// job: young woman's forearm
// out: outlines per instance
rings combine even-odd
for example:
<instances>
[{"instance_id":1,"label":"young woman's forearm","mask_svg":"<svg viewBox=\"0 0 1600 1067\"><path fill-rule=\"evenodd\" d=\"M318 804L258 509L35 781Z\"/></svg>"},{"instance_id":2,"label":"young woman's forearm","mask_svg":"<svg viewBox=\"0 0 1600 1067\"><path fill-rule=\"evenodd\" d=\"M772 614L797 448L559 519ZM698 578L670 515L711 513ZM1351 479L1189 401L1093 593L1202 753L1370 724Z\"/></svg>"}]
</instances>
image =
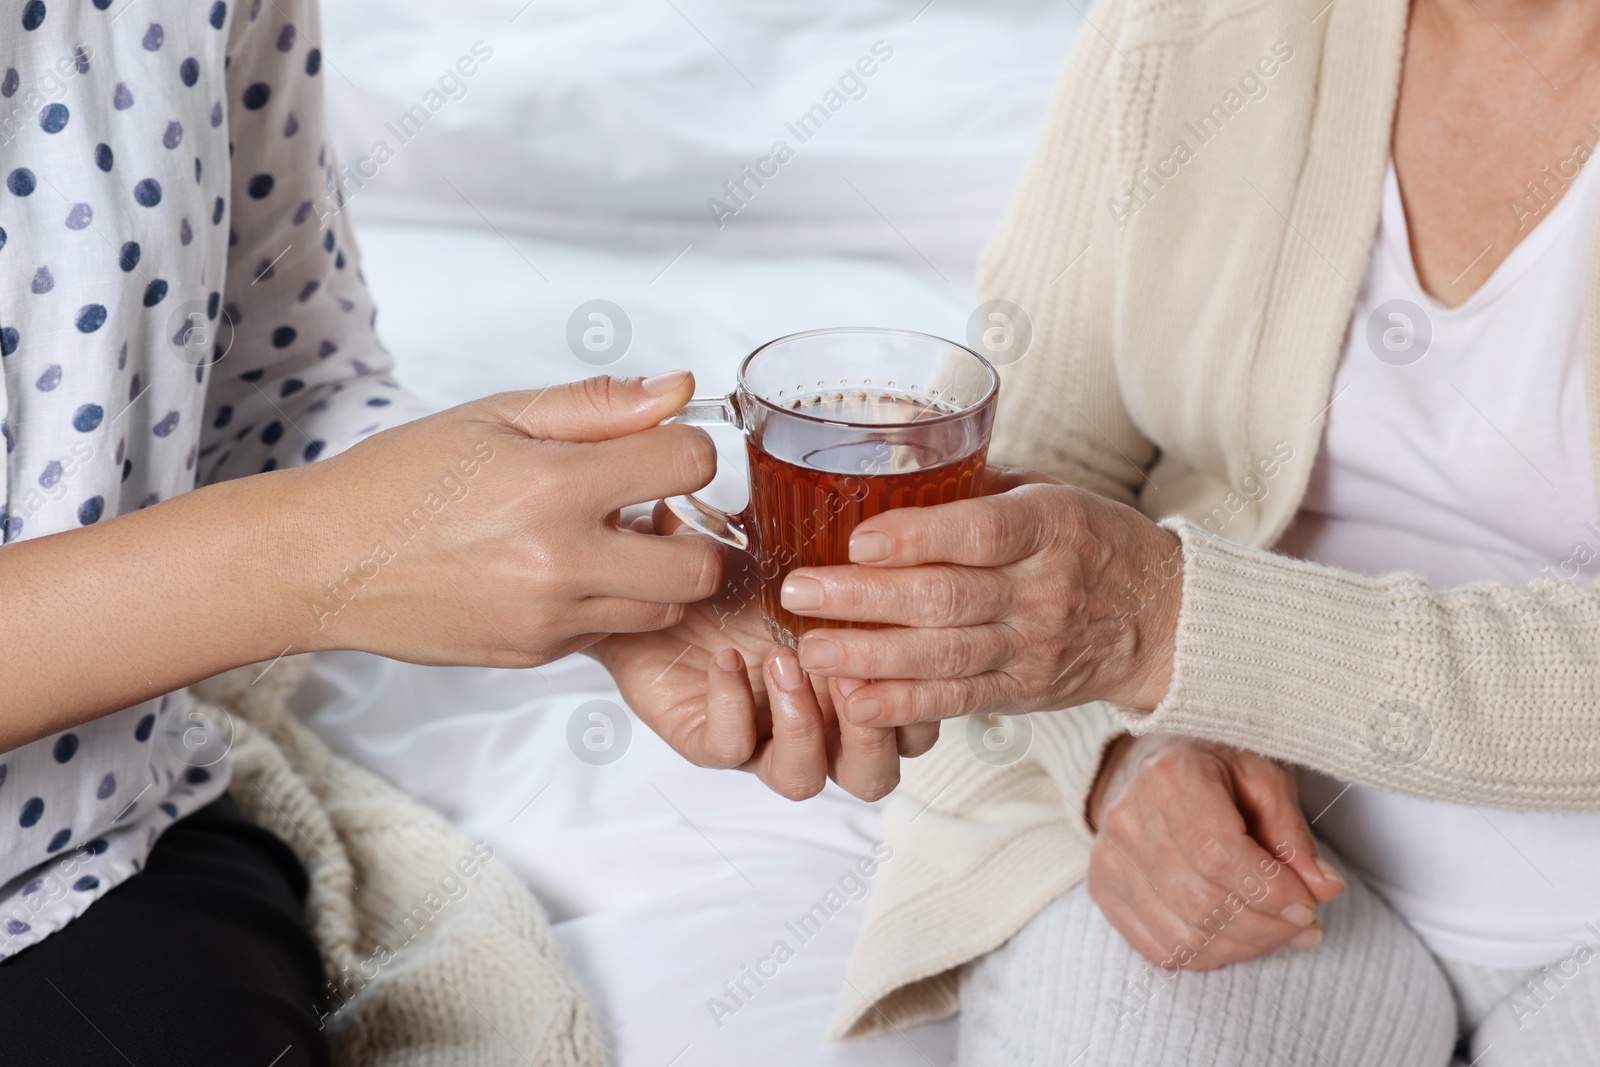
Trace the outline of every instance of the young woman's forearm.
<instances>
[{"instance_id":1,"label":"young woman's forearm","mask_svg":"<svg viewBox=\"0 0 1600 1067\"><path fill-rule=\"evenodd\" d=\"M219 483L104 523L0 547L0 606L12 622L0 643L0 752L223 671L290 652L355 649L426 664L534 666L593 642L595 634L659 629L681 615L681 605L712 595L721 583L721 553L705 538L663 538L616 527L620 507L703 488L715 470L715 451L701 430L656 424L679 409L693 391L687 372L644 380L603 378L531 392L498 395L373 435L347 451L305 467Z\"/></svg>"},{"instance_id":2,"label":"young woman's forearm","mask_svg":"<svg viewBox=\"0 0 1600 1067\"><path fill-rule=\"evenodd\" d=\"M307 595L287 573L293 561L305 561L310 546L296 543L296 516L305 517L296 503L308 472L291 470L219 484L93 526L9 545L0 550L0 603L14 622L0 648L0 752L242 664L275 657L301 637L312 617L304 608Z\"/></svg>"}]
</instances>

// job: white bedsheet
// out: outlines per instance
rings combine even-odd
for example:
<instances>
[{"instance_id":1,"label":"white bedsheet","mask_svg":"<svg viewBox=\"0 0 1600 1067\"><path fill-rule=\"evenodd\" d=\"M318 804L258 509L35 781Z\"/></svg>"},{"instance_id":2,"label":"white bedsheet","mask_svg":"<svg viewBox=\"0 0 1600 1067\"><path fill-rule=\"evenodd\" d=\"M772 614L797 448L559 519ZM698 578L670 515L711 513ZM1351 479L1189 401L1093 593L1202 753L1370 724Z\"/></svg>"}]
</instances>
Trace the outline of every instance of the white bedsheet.
<instances>
[{"instance_id":1,"label":"white bedsheet","mask_svg":"<svg viewBox=\"0 0 1600 1067\"><path fill-rule=\"evenodd\" d=\"M803 805L780 800L749 775L692 768L634 718L630 744L620 761L599 767L580 761L567 744L568 721L577 706L595 698L621 703L603 670L582 656L526 672L416 667L349 652L319 656L300 702L303 715L334 746L440 810L470 836L488 840L550 908L557 936L602 1014L618 1067L821 1064L944 1067L953 1060L953 1022L865 1042L829 1045L822 1038L866 904L849 875L879 840L880 811L833 788ZM632 350L609 370L634 375L689 365L706 387L727 388L737 359L762 340L798 329L844 323L905 326L960 337L973 301L966 281L937 275L925 265L820 257L768 259L688 255L660 275L672 255L602 252L486 233L375 224L361 229L366 273L379 301L381 332L397 356L401 380L442 405L503 388L525 388L594 372L565 348L565 317L579 301L602 294L630 311L637 334ZM742 502L742 451L723 447L728 463L717 496L728 505ZM760 988L746 976L781 940L795 953ZM840 904L805 942L788 924L829 899Z\"/></svg>"},{"instance_id":2,"label":"white bedsheet","mask_svg":"<svg viewBox=\"0 0 1600 1067\"><path fill-rule=\"evenodd\" d=\"M728 391L736 362L759 343L796 330L839 325L897 326L962 339L975 303L969 274L981 239L999 215L1080 16L1070 0L772 0L735 6L698 0L324 0L329 106L341 160L369 178L350 199L384 338L408 387L438 405L610 371L630 375L690 367L703 393ZM469 835L488 840L550 907L558 938L601 1012L618 1067L821 1064L944 1067L954 1059L952 1021L866 1042L830 1046L821 1039L867 904L850 874L879 839L880 810L833 789L799 806L770 795L752 776L690 767L636 720L625 756L605 767L583 763L568 746L568 720L583 702L619 699L600 668L581 657L528 672L423 668L347 653L319 657L301 712L336 747L442 811ZM632 326L632 347L604 368L580 360L566 346L567 320L580 304L600 298L620 305ZM783 138L796 157L719 229L706 202ZM879 40L895 54L804 143L784 125L820 102ZM717 442L726 463L709 497L729 508L743 504L743 449L729 433ZM758 988L745 968L772 970L778 942L794 953ZM827 915L818 933L797 930L804 913ZM422 130L390 128L410 112ZM395 154L374 163L379 141Z\"/></svg>"}]
</instances>

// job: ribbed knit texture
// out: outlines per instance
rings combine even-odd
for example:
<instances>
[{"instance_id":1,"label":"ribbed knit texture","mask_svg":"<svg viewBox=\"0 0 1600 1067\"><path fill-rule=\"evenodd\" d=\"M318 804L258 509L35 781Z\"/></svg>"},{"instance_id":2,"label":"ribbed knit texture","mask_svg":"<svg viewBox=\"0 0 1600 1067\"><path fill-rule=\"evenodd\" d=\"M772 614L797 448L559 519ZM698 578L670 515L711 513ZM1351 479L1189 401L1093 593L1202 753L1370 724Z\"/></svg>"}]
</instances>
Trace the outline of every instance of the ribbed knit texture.
<instances>
[{"instance_id":1,"label":"ribbed knit texture","mask_svg":"<svg viewBox=\"0 0 1600 1067\"><path fill-rule=\"evenodd\" d=\"M1151 714L1123 713L1128 729L1194 735L1258 751L1362 785L1442 800L1508 809L1600 810L1600 597L1591 586L1545 578L1520 588L1485 582L1441 593L1413 574L1370 578L1253 549L1211 535L1190 521L1173 520L1184 545L1184 589L1173 684L1162 704Z\"/></svg>"},{"instance_id":2,"label":"ribbed knit texture","mask_svg":"<svg viewBox=\"0 0 1600 1067\"><path fill-rule=\"evenodd\" d=\"M1053 901L1004 947L974 963L961 978L962 1022L958 1062L963 1067L1342 1067L1447 1067L1455 1041L1457 1014L1449 985L1419 941L1373 892L1355 882L1341 899L1322 909L1326 938L1315 951L1289 951L1211 971L1174 970L1168 978L1128 946L1080 886ZM1553 1062L1516 1059L1506 1063Z\"/></svg>"},{"instance_id":3,"label":"ribbed knit texture","mask_svg":"<svg viewBox=\"0 0 1600 1067\"><path fill-rule=\"evenodd\" d=\"M1409 6L1405 0L1097 0L1075 41L1031 159L980 266L981 295L1015 302L1032 321L1032 347L1004 373L993 455L1136 506L1156 520L1184 516L1185 585L1174 690L1154 715L1123 719L1132 729L1194 732L1384 789L1508 809L1600 808L1600 736L1579 726L1600 704L1600 594L1574 585L1478 586L1439 595L1414 578L1364 579L1266 554L1294 516L1315 463L1339 353L1378 219ZM1106 743L1121 731L1117 716L1097 707L1034 714L1035 747L1008 767L982 763L952 723L931 755L911 762L888 823L895 871L879 881L833 1024L834 1035L870 1033L951 1013L958 1005L950 970L985 953L1083 875L1089 845L1081 813ZM1600 271L1591 270L1586 311L1590 435L1600 446ZM1200 137L1195 122L1220 106L1223 119ZM1237 92L1247 73L1261 91Z\"/></svg>"},{"instance_id":4,"label":"ribbed knit texture","mask_svg":"<svg viewBox=\"0 0 1600 1067\"><path fill-rule=\"evenodd\" d=\"M1038 909L1082 879L1087 869L1089 835L1081 807L1107 741L1119 734L1111 708L1099 705L1076 710L1072 716L1029 715L1033 738L1014 766L994 766L975 757L966 719L943 723L939 741L928 754L903 764L903 781L885 816L884 835L895 851L880 869L864 926L869 932L852 955L830 1029L830 1037L884 1032L906 1023L950 1015L957 1009L955 967L1002 944Z\"/></svg>"},{"instance_id":5,"label":"ribbed knit texture","mask_svg":"<svg viewBox=\"0 0 1600 1067\"><path fill-rule=\"evenodd\" d=\"M601 1036L586 999L559 954L544 910L514 872L493 858L461 870L461 860L481 858L484 851L446 822L375 775L333 752L288 712L286 703L303 674L303 664L287 658L263 672L261 665L229 672L191 688L191 695L214 706L209 717L233 724L235 765L230 792L247 815L291 845L310 875L307 914L336 995L325 1023L338 1067L604 1067Z\"/></svg>"},{"instance_id":6,"label":"ribbed knit texture","mask_svg":"<svg viewBox=\"0 0 1600 1067\"><path fill-rule=\"evenodd\" d=\"M1600 929L1591 933L1582 949L1543 967L1501 970L1455 961L1438 961L1455 993L1461 1013L1463 1031L1469 1035L1466 1061L1485 1067L1493 1063L1515 1064L1519 1067L1567 1067L1600 1064Z\"/></svg>"}]
</instances>

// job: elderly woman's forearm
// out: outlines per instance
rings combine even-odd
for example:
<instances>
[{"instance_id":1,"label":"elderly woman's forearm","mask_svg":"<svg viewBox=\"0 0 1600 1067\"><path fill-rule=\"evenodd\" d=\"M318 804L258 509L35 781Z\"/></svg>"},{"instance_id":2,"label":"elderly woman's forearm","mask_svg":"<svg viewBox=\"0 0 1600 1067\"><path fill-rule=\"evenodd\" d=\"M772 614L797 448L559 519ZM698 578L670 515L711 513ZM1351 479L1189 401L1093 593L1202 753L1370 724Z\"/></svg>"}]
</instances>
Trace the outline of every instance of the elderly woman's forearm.
<instances>
[{"instance_id":1,"label":"elderly woman's forearm","mask_svg":"<svg viewBox=\"0 0 1600 1067\"><path fill-rule=\"evenodd\" d=\"M1171 690L1152 714L1125 713L1130 730L1186 733L1242 747L1364 785L1441 800L1507 809L1600 810L1600 732L1593 726L1600 708L1600 592L1587 585L1544 578L1520 588L1485 582L1441 593L1411 574L1369 578L1224 541L1187 522L1170 523L1184 541L1184 585Z\"/></svg>"}]
</instances>

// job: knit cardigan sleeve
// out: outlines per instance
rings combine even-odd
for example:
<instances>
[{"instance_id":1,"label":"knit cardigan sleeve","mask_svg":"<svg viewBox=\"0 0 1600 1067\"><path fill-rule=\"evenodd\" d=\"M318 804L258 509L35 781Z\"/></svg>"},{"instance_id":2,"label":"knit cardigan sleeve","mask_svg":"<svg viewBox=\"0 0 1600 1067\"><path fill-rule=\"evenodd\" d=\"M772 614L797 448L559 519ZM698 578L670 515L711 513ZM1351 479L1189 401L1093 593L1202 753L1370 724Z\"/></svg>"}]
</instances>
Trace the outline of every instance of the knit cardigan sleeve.
<instances>
[{"instance_id":1,"label":"knit cardigan sleeve","mask_svg":"<svg viewBox=\"0 0 1600 1067\"><path fill-rule=\"evenodd\" d=\"M1181 733L1247 748L1363 785L1445 801L1516 810L1600 810L1600 591L1584 584L1543 577L1520 587L1485 582L1441 592L1409 573L1370 578L1228 542L1181 518L1166 523L1183 541L1185 570L1173 682L1165 700L1150 714L1122 711L1121 719L1132 732Z\"/></svg>"},{"instance_id":2,"label":"knit cardigan sleeve","mask_svg":"<svg viewBox=\"0 0 1600 1067\"><path fill-rule=\"evenodd\" d=\"M1006 353L991 457L998 462L1041 470L1069 483L1133 506L1156 451L1125 408L1112 354L1115 227L1105 206L1128 166L1127 131L1118 108L1129 95L1123 83L1142 75L1113 44L1128 16L1124 0L1100 0L1091 10L1042 123L1040 135L1008 208L979 261L978 290L983 301L1009 301L1019 322L1014 348Z\"/></svg>"},{"instance_id":3,"label":"knit cardigan sleeve","mask_svg":"<svg viewBox=\"0 0 1600 1067\"><path fill-rule=\"evenodd\" d=\"M1097 0L1065 66L1023 174L979 264L977 287L983 301L1006 301L1020 311L1024 332L1001 370L1002 388L990 456L995 462L1040 470L1068 483L1133 506L1157 449L1139 430L1123 403L1112 355L1113 228L1103 207L1115 190L1125 148L1117 102L1127 97L1124 81L1141 75L1113 45L1128 17L1126 0ZM1090 836L1084 809L1107 745L1126 731L1107 705L1045 713L1070 740L1044 761L1075 828Z\"/></svg>"}]
</instances>

